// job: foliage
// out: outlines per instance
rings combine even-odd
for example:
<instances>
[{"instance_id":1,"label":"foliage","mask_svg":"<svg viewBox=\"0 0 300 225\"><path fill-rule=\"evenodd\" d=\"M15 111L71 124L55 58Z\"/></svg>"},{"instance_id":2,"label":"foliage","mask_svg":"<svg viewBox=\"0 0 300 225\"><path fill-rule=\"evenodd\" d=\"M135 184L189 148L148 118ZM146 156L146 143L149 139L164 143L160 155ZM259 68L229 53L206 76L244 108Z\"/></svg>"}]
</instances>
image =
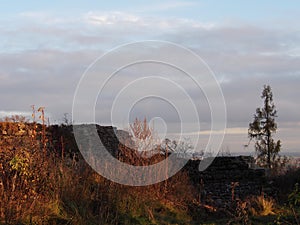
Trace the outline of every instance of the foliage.
<instances>
[{"instance_id":1,"label":"foliage","mask_svg":"<svg viewBox=\"0 0 300 225\"><path fill-rule=\"evenodd\" d=\"M132 147L134 149L140 154L144 157L150 157L156 154L163 154L167 155L171 153L183 154L190 154L194 153L194 147L189 139L185 137L180 141L175 140L171 140L167 138L163 140L160 139L158 135L155 131L153 127L149 126L146 117L143 121L137 118L136 118L132 124L131 123L129 131L134 144Z\"/></svg>"},{"instance_id":2,"label":"foliage","mask_svg":"<svg viewBox=\"0 0 300 225\"><path fill-rule=\"evenodd\" d=\"M299 185L300 184L296 183L294 189L290 194L288 197L289 202L290 206L291 206L295 207L300 206L300 194Z\"/></svg>"},{"instance_id":3,"label":"foliage","mask_svg":"<svg viewBox=\"0 0 300 225\"><path fill-rule=\"evenodd\" d=\"M272 198L268 197L265 197L264 194L259 195L261 196L257 196L253 197L250 199L251 209L252 214L256 216L264 216L273 215L276 213L274 212L275 206L275 202Z\"/></svg>"},{"instance_id":4,"label":"foliage","mask_svg":"<svg viewBox=\"0 0 300 225\"><path fill-rule=\"evenodd\" d=\"M189 155L192 156L194 152L194 147L192 143L189 138L184 137L183 140L179 141L175 140L171 140L167 138L162 142L161 146L162 152L166 152L175 153L184 157L189 156Z\"/></svg>"},{"instance_id":5,"label":"foliage","mask_svg":"<svg viewBox=\"0 0 300 225\"><path fill-rule=\"evenodd\" d=\"M186 173L180 172L173 177L166 183L161 183L143 187L130 187L116 184L102 177L92 170L83 160L75 161L71 158L57 154L57 146L68 143L68 140L57 138L50 137L48 131L53 131L53 127L44 130L42 124L33 123L15 122L7 119L6 122L0 123L0 223L11 224L99 224L99 220L104 224L173 224L177 223L188 224L191 218L187 212L188 205L192 200L194 191ZM134 164L140 163L146 166L150 160L134 153L134 151L123 146L124 160ZM149 159L154 163L164 159L164 155L158 154ZM26 131L21 135L17 135L21 127ZM68 126L61 125L62 130L67 131ZM63 143L55 143L62 139ZM130 160L130 154L135 157Z\"/></svg>"},{"instance_id":6,"label":"foliage","mask_svg":"<svg viewBox=\"0 0 300 225\"><path fill-rule=\"evenodd\" d=\"M298 225L299 223L298 215L295 209L299 209L300 203L300 194L299 185L300 184L296 183L294 189L290 194L288 197L288 199L289 205L293 213L295 220L295 221Z\"/></svg>"},{"instance_id":7,"label":"foliage","mask_svg":"<svg viewBox=\"0 0 300 225\"><path fill-rule=\"evenodd\" d=\"M274 105L273 100L273 95L270 86L265 85L262 94L261 98L263 99L263 108L257 108L255 113L253 122L249 124L248 135L251 139L255 138L256 142L255 147L258 154L257 160L260 165L268 168L273 169L277 167L282 163L278 159L278 154L282 145L279 139L276 143L273 138L273 133L275 133L277 129L277 125L275 119L277 116L277 112Z\"/></svg>"},{"instance_id":8,"label":"foliage","mask_svg":"<svg viewBox=\"0 0 300 225\"><path fill-rule=\"evenodd\" d=\"M248 225L249 223L249 204L247 201L243 201L239 199L236 199L236 200L232 202L231 209L230 211L230 209L227 211L231 216L230 220L227 223L227 225L236 224Z\"/></svg>"},{"instance_id":9,"label":"foliage","mask_svg":"<svg viewBox=\"0 0 300 225\"><path fill-rule=\"evenodd\" d=\"M129 132L131 136L132 142L133 140L133 145L129 146L133 149L144 158L148 158L154 155L155 154L159 153L160 139L153 129L153 127L150 127L145 117L143 121L137 118L136 118L132 124L130 124Z\"/></svg>"}]
</instances>

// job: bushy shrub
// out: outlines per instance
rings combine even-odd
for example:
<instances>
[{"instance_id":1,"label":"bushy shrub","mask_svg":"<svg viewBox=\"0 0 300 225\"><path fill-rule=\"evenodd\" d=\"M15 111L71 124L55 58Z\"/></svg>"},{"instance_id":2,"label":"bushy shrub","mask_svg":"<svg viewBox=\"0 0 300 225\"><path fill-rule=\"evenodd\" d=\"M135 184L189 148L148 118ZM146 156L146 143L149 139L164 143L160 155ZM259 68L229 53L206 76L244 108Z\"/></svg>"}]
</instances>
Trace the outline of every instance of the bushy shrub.
<instances>
[{"instance_id":1,"label":"bushy shrub","mask_svg":"<svg viewBox=\"0 0 300 225\"><path fill-rule=\"evenodd\" d=\"M250 199L251 211L253 215L258 216L262 216L273 215L275 214L274 209L275 211L275 202L272 198L268 197L265 197L264 194L261 194L261 195L253 197Z\"/></svg>"}]
</instances>

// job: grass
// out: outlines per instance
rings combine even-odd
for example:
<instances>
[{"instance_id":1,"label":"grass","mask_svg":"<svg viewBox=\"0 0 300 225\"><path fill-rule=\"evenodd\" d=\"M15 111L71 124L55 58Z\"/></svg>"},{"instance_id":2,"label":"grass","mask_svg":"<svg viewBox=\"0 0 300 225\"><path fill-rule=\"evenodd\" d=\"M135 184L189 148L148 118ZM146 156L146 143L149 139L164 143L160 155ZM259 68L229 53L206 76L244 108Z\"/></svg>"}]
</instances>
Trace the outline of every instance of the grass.
<instances>
[{"instance_id":1,"label":"grass","mask_svg":"<svg viewBox=\"0 0 300 225\"><path fill-rule=\"evenodd\" d=\"M252 197L251 202L251 211L253 215L258 216L262 216L275 215L275 202L272 198L266 197L265 198L264 194L262 194L259 196Z\"/></svg>"},{"instance_id":2,"label":"grass","mask_svg":"<svg viewBox=\"0 0 300 225\"><path fill-rule=\"evenodd\" d=\"M9 135L1 139L0 163L2 170L0 178L0 223L7 224L97 224L120 224L173 224L177 223L186 224L191 220L184 209L190 198L182 194L180 184L188 188L189 184L184 173L179 173L170 180L167 187L172 196L164 194L164 183L157 184L145 187L130 187L113 183L97 174L82 160L71 164L68 158L63 158L52 149L51 143L47 143L47 153L44 152L44 139L39 136L43 129L39 129L33 142L30 136ZM20 124L16 122L8 125L14 128ZM27 125L30 130L31 125ZM175 208L179 205L183 207Z\"/></svg>"}]
</instances>

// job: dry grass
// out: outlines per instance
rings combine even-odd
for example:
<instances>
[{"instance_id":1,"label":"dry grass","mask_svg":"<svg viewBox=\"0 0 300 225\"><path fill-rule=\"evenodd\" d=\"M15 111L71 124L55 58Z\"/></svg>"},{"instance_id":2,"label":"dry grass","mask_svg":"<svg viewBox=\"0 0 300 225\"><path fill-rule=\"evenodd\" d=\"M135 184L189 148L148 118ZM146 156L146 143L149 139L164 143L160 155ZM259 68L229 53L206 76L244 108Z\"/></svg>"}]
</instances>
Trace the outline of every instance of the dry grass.
<instances>
[{"instance_id":1,"label":"dry grass","mask_svg":"<svg viewBox=\"0 0 300 225\"><path fill-rule=\"evenodd\" d=\"M180 172L169 180L166 191L164 182L144 187L130 187L114 183L97 174L82 160L75 163L70 163L70 159L57 153L55 148L48 139L51 139L40 124L21 121L18 117L13 120L8 120L0 124L1 128L0 132L9 130L9 134L2 135L0 141L0 224L48 224L52 223L67 224L96 224L100 221L105 224L119 224L121 220L125 224L139 223L143 224L158 223L162 218L158 217L157 211L174 214L186 214L189 202L193 201L193 189L189 182L187 174ZM120 159L127 163L134 165L149 165L163 160L165 156L158 154L153 155L149 158L145 157L124 146L120 146ZM26 132L18 135L20 125ZM188 219L188 215L182 219Z\"/></svg>"},{"instance_id":2,"label":"dry grass","mask_svg":"<svg viewBox=\"0 0 300 225\"><path fill-rule=\"evenodd\" d=\"M265 197L263 193L262 195L253 197L250 199L251 209L250 209L253 215L258 216L262 216L275 215L275 202L272 198L268 197Z\"/></svg>"}]
</instances>

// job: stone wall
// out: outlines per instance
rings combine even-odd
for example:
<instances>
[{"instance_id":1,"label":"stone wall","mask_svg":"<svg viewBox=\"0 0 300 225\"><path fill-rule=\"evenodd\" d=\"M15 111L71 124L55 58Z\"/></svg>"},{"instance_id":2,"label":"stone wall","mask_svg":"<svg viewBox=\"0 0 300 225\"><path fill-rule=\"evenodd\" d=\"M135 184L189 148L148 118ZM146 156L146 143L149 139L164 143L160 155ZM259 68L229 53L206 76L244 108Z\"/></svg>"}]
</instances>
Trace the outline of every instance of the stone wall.
<instances>
[{"instance_id":1,"label":"stone wall","mask_svg":"<svg viewBox=\"0 0 300 225\"><path fill-rule=\"evenodd\" d=\"M37 123L13 122L0 122L0 149L4 149L11 150L19 145L25 144L25 142L28 147L33 140L40 142L42 141L42 125ZM66 157L70 156L71 157L75 154L79 154L78 147L74 137L73 130L72 126L60 125L52 125L46 127L46 139L47 149L55 151L59 154L63 152ZM114 127L110 126L102 126L96 125L97 132L101 140L104 145L112 155L116 155L119 143L117 136L122 140L128 139L128 133L124 131L119 130ZM90 131L89 127L94 125L79 125L83 131Z\"/></svg>"},{"instance_id":2,"label":"stone wall","mask_svg":"<svg viewBox=\"0 0 300 225\"><path fill-rule=\"evenodd\" d=\"M113 156L117 155L118 146L120 142L126 140L128 137L128 133L124 131L118 129L112 126L88 125L75 125L78 132L82 134L81 137L83 138L82 143L86 142L86 146L80 146L81 150L86 151L89 146L90 137L92 137L94 129L96 128L99 137L102 143L105 147ZM62 147L66 155L80 154L76 141L74 137L73 128L72 126L62 126L55 125L48 127L48 130L51 135L50 135L55 146L56 151L62 152Z\"/></svg>"},{"instance_id":3,"label":"stone wall","mask_svg":"<svg viewBox=\"0 0 300 225\"><path fill-rule=\"evenodd\" d=\"M256 195L260 194L265 183L266 182L264 169L254 169L252 165L254 164L254 159L249 156L239 156L237 157L216 157L213 162L205 171L199 172L198 169L200 161L198 160L192 160L187 164L185 168L188 172L190 176L192 181L202 194L201 198L214 200L215 202L219 202L230 201L232 197L242 199L250 195ZM233 189L234 191L234 197L233 194Z\"/></svg>"}]
</instances>

